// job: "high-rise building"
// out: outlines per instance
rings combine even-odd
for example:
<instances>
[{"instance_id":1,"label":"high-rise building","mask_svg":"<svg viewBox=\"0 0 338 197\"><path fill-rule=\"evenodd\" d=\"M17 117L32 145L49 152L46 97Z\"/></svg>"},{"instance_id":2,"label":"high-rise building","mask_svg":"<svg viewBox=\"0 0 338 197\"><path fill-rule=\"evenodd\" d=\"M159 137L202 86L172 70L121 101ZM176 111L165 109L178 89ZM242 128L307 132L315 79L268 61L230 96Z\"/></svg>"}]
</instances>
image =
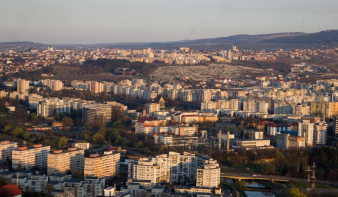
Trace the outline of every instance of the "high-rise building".
<instances>
[{"instance_id":1,"label":"high-rise building","mask_svg":"<svg viewBox=\"0 0 338 197\"><path fill-rule=\"evenodd\" d=\"M82 121L83 125L103 124L105 124L111 121L112 119L112 107L111 105L103 104L87 104L89 105L84 105L82 111Z\"/></svg>"},{"instance_id":2,"label":"high-rise building","mask_svg":"<svg viewBox=\"0 0 338 197\"><path fill-rule=\"evenodd\" d=\"M28 170L34 168L32 167L46 168L47 166L47 156L50 151L50 146L44 146L44 147L40 144L36 145L35 145L31 148L27 149L27 147L20 147L19 146L17 150L12 150L12 168L15 169L24 169Z\"/></svg>"},{"instance_id":3,"label":"high-rise building","mask_svg":"<svg viewBox=\"0 0 338 197\"><path fill-rule=\"evenodd\" d=\"M169 152L169 154L165 154L159 155L153 158L143 158L134 163L129 163L128 173L128 177L134 181L149 181L152 183L157 183L164 182L171 183L192 184L196 183L196 177L198 169L208 168L210 171L202 171L203 176L205 172L205 177L209 172L209 176L218 177L218 180L220 175L219 166L217 170L211 170L217 167L218 163L205 156L197 156L194 154L188 153L186 152L182 154L174 152ZM211 184L216 185L213 180L208 180L204 183L199 180L199 185L206 185ZM211 166L207 167L209 163Z\"/></svg>"},{"instance_id":4,"label":"high-rise building","mask_svg":"<svg viewBox=\"0 0 338 197\"><path fill-rule=\"evenodd\" d=\"M198 168L197 171L196 182L196 186L201 187L215 187L215 188L219 187L220 181L220 169L219 165L216 160L207 160L202 168Z\"/></svg>"},{"instance_id":5,"label":"high-rise building","mask_svg":"<svg viewBox=\"0 0 338 197\"><path fill-rule=\"evenodd\" d=\"M18 143L16 142L5 141L1 141L0 144L0 163L3 163L7 161L7 157L10 160L12 160L12 150L16 150L18 145Z\"/></svg>"},{"instance_id":6,"label":"high-rise building","mask_svg":"<svg viewBox=\"0 0 338 197\"><path fill-rule=\"evenodd\" d=\"M71 173L80 172L78 171L82 172L84 169L84 150L75 148L69 148L67 149L69 150L65 151L60 150L54 151L48 154L47 171L47 175L62 174L66 174L69 169Z\"/></svg>"},{"instance_id":7,"label":"high-rise building","mask_svg":"<svg viewBox=\"0 0 338 197\"><path fill-rule=\"evenodd\" d=\"M19 93L26 94L29 92L29 81L27 81L24 79L18 79L17 82L17 90Z\"/></svg>"},{"instance_id":8,"label":"high-rise building","mask_svg":"<svg viewBox=\"0 0 338 197\"><path fill-rule=\"evenodd\" d=\"M114 153L111 151L105 151L103 155L95 154L91 154L90 157L85 157L85 161L84 174L87 177L96 177L101 178L108 177L117 176L120 170L119 161L120 163L120 153Z\"/></svg>"},{"instance_id":9,"label":"high-rise building","mask_svg":"<svg viewBox=\"0 0 338 197\"><path fill-rule=\"evenodd\" d=\"M303 121L299 122L298 131L298 136L303 137L305 137L305 140L306 146L312 146L314 141L313 136L314 138L314 123L311 123L310 120L301 120Z\"/></svg>"},{"instance_id":10,"label":"high-rise building","mask_svg":"<svg viewBox=\"0 0 338 197\"><path fill-rule=\"evenodd\" d=\"M314 130L314 143L320 145L325 145L327 141L327 124L325 122L321 122L316 124L315 123Z\"/></svg>"}]
</instances>

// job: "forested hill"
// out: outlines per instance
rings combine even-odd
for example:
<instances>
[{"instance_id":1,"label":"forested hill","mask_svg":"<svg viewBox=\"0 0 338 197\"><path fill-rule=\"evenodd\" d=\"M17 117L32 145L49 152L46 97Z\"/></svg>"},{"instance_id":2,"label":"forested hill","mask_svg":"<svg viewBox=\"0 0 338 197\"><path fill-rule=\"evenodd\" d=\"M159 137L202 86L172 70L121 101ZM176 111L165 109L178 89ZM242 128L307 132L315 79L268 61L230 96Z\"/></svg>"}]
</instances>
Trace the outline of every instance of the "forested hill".
<instances>
[{"instance_id":1,"label":"forested hill","mask_svg":"<svg viewBox=\"0 0 338 197\"><path fill-rule=\"evenodd\" d=\"M294 43L305 44L313 44L318 45L316 44L329 45L334 45L338 46L338 30L329 30L327 31L322 31L317 33L305 34L296 36L282 37L274 38L265 40L264 42L277 43L289 43L296 44Z\"/></svg>"}]
</instances>

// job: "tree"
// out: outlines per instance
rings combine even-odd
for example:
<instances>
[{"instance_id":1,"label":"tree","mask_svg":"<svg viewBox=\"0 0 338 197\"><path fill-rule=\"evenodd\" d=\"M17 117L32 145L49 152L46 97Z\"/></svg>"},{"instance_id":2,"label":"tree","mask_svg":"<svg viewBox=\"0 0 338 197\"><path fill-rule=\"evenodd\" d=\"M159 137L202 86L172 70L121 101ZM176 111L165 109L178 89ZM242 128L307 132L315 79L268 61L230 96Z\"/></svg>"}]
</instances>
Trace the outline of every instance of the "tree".
<instances>
[{"instance_id":1,"label":"tree","mask_svg":"<svg viewBox=\"0 0 338 197\"><path fill-rule=\"evenodd\" d=\"M307 196L298 189L299 188L292 187L292 188L287 190L285 194L282 196L289 197L305 197Z\"/></svg>"},{"instance_id":2,"label":"tree","mask_svg":"<svg viewBox=\"0 0 338 197\"><path fill-rule=\"evenodd\" d=\"M67 145L67 141L66 137L62 136L64 137L61 137L58 143L58 147L61 149L64 149Z\"/></svg>"},{"instance_id":3,"label":"tree","mask_svg":"<svg viewBox=\"0 0 338 197\"><path fill-rule=\"evenodd\" d=\"M237 181L235 184L235 188L236 186L237 190L242 191L246 190L246 186L244 181Z\"/></svg>"},{"instance_id":4,"label":"tree","mask_svg":"<svg viewBox=\"0 0 338 197\"><path fill-rule=\"evenodd\" d=\"M29 132L25 132L23 135L24 140L26 140L30 138L30 133Z\"/></svg>"},{"instance_id":5,"label":"tree","mask_svg":"<svg viewBox=\"0 0 338 197\"><path fill-rule=\"evenodd\" d=\"M135 146L137 148L142 148L143 147L143 143L144 142L140 141L136 143Z\"/></svg>"},{"instance_id":6,"label":"tree","mask_svg":"<svg viewBox=\"0 0 338 197\"><path fill-rule=\"evenodd\" d=\"M63 126L66 131L69 131L70 129L73 125L73 120L69 117L64 117L62 120Z\"/></svg>"},{"instance_id":7,"label":"tree","mask_svg":"<svg viewBox=\"0 0 338 197\"><path fill-rule=\"evenodd\" d=\"M17 128L12 131L12 135L15 137L19 137L18 136L23 134L23 130L21 128Z\"/></svg>"},{"instance_id":8,"label":"tree","mask_svg":"<svg viewBox=\"0 0 338 197\"><path fill-rule=\"evenodd\" d=\"M100 134L98 133L94 135L93 138L93 143L95 144L104 143L104 137Z\"/></svg>"},{"instance_id":9,"label":"tree","mask_svg":"<svg viewBox=\"0 0 338 197\"><path fill-rule=\"evenodd\" d=\"M9 133L12 128L11 129L11 125L6 125L4 129L4 133Z\"/></svg>"},{"instance_id":10,"label":"tree","mask_svg":"<svg viewBox=\"0 0 338 197\"><path fill-rule=\"evenodd\" d=\"M89 135L85 133L84 135L84 139L88 142L92 141L91 140Z\"/></svg>"}]
</instances>

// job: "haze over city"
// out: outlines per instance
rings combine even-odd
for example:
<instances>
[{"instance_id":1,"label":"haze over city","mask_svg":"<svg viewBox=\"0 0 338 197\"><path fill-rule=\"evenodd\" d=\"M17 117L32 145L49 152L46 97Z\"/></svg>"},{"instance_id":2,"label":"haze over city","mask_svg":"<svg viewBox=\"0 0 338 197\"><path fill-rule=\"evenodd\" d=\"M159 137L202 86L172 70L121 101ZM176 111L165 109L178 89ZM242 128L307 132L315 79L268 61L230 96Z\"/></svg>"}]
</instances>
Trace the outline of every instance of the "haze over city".
<instances>
[{"instance_id":1,"label":"haze over city","mask_svg":"<svg viewBox=\"0 0 338 197\"><path fill-rule=\"evenodd\" d=\"M277 1L259 0L255 1L249 0L232 1L222 0L205 1L201 0L177 0L167 1L149 0L141 1L137 0L119 1L104 0L92 1L84 0L62 1L51 1L33 0L27 1L5 0L0 7L0 25L1 29L0 42L29 41L50 44L85 44L131 42L156 42L186 40L192 39L222 37L239 34L260 34L286 32L317 32L322 30L337 29L338 1L326 0L321 1L311 0L300 0L295 1L289 0Z\"/></svg>"}]
</instances>

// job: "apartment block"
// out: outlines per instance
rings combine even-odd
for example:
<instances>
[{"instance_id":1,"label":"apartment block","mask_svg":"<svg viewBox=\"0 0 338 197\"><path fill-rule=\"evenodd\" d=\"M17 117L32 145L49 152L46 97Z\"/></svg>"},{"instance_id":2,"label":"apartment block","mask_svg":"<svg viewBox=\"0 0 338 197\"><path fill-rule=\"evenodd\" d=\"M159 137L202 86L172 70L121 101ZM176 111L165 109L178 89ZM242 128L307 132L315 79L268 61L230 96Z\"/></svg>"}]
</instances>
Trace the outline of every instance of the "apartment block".
<instances>
[{"instance_id":1,"label":"apartment block","mask_svg":"<svg viewBox=\"0 0 338 197\"><path fill-rule=\"evenodd\" d=\"M19 93L26 94L29 92L29 84L30 82L23 79L18 79L17 82L17 90Z\"/></svg>"},{"instance_id":2,"label":"apartment block","mask_svg":"<svg viewBox=\"0 0 338 197\"><path fill-rule=\"evenodd\" d=\"M174 152L169 152L169 154L165 154L159 155L153 158L143 158L133 163L129 163L128 173L128 177L134 182L141 181L149 181L152 183L156 183L165 182L169 183L194 184L196 183L196 177L198 169L203 169L204 167L210 169L210 172L205 171L205 178L208 172L212 177L219 177L220 170L211 170L217 167L218 163L205 156L201 156L185 152L182 154ZM201 182L198 184L202 185L206 185L211 184L215 185L214 180L210 180L205 183ZM210 165L208 168L207 166L210 161ZM202 170L202 174L204 173Z\"/></svg>"},{"instance_id":3,"label":"apartment block","mask_svg":"<svg viewBox=\"0 0 338 197\"><path fill-rule=\"evenodd\" d=\"M277 141L277 148L281 149L285 149L286 150L292 148L302 148L306 146L306 141L305 137L300 137L295 135L291 135L286 133L281 133L283 134L278 134L276 135Z\"/></svg>"},{"instance_id":4,"label":"apartment block","mask_svg":"<svg viewBox=\"0 0 338 197\"><path fill-rule=\"evenodd\" d=\"M65 174L69 170L73 173L80 171L82 172L84 169L84 150L75 148L68 148L68 150L64 151L60 150L54 151L48 154L47 171L47 175L61 174Z\"/></svg>"},{"instance_id":5,"label":"apartment block","mask_svg":"<svg viewBox=\"0 0 338 197\"><path fill-rule=\"evenodd\" d=\"M103 104L87 104L89 105L84 105L82 111L82 121L83 125L104 124L105 124L111 121L112 117L112 107L111 105Z\"/></svg>"},{"instance_id":6,"label":"apartment block","mask_svg":"<svg viewBox=\"0 0 338 197\"><path fill-rule=\"evenodd\" d=\"M120 158L120 153L114 153L111 151L105 151L103 155L95 154L91 154L90 157L85 157L85 161L84 174L87 177L96 177L101 178L108 177L117 176L120 170L120 164L119 166Z\"/></svg>"},{"instance_id":7,"label":"apartment block","mask_svg":"<svg viewBox=\"0 0 338 197\"><path fill-rule=\"evenodd\" d=\"M12 150L16 150L18 145L18 143L16 142L5 141L1 141L0 144L0 163L3 163L7 161L7 157L10 160L12 160Z\"/></svg>"},{"instance_id":8,"label":"apartment block","mask_svg":"<svg viewBox=\"0 0 338 197\"><path fill-rule=\"evenodd\" d=\"M34 168L32 167L46 168L47 166L47 156L50 151L50 146L44 146L44 147L40 144L36 145L34 145L33 148L22 147L18 147L18 149L16 150L12 150L12 168L15 169L24 169L28 170Z\"/></svg>"},{"instance_id":9,"label":"apartment block","mask_svg":"<svg viewBox=\"0 0 338 197\"><path fill-rule=\"evenodd\" d=\"M215 188L219 187L220 181L220 169L219 165L216 160L207 160L202 168L199 168L197 169L196 184L197 187L215 187Z\"/></svg>"}]
</instances>

